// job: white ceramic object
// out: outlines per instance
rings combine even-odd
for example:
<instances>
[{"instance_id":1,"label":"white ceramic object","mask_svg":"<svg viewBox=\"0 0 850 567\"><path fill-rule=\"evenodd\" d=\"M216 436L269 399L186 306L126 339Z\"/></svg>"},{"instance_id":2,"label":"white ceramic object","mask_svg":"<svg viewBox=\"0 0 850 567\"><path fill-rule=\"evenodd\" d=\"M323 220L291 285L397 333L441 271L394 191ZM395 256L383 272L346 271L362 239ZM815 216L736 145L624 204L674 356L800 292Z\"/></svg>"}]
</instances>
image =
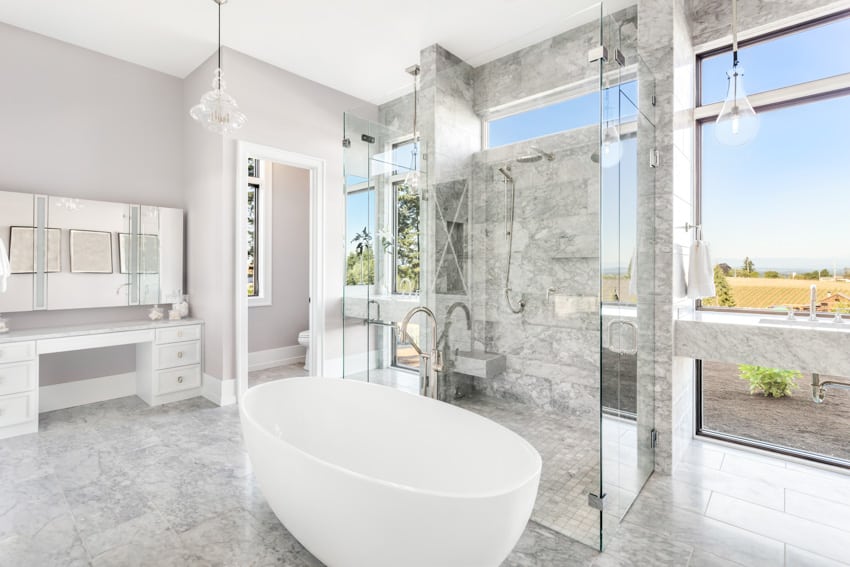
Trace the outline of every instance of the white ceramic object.
<instances>
[{"instance_id":1,"label":"white ceramic object","mask_svg":"<svg viewBox=\"0 0 850 567\"><path fill-rule=\"evenodd\" d=\"M310 371L310 351L311 333L309 329L298 334L298 342L300 345L305 347L305 357L304 370L308 372Z\"/></svg>"},{"instance_id":2,"label":"white ceramic object","mask_svg":"<svg viewBox=\"0 0 850 567\"><path fill-rule=\"evenodd\" d=\"M521 537L534 506L541 469L541 457L522 437L492 421L449 404L378 385L349 380L310 377L280 380L250 388L239 405L244 438L261 488L272 509L289 531L327 567L498 567Z\"/></svg>"}]
</instances>

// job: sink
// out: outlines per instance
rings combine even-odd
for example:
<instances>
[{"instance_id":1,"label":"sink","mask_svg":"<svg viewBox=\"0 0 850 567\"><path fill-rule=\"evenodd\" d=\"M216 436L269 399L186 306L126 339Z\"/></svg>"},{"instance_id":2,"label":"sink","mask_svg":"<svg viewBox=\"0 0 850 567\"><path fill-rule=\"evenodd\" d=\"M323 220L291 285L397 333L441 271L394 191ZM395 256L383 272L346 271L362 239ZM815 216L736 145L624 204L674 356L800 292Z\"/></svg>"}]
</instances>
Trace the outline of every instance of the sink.
<instances>
[{"instance_id":1,"label":"sink","mask_svg":"<svg viewBox=\"0 0 850 567\"><path fill-rule=\"evenodd\" d=\"M454 370L460 373L483 378L492 378L506 371L506 358L503 354L480 351L461 351L456 354L454 365Z\"/></svg>"}]
</instances>

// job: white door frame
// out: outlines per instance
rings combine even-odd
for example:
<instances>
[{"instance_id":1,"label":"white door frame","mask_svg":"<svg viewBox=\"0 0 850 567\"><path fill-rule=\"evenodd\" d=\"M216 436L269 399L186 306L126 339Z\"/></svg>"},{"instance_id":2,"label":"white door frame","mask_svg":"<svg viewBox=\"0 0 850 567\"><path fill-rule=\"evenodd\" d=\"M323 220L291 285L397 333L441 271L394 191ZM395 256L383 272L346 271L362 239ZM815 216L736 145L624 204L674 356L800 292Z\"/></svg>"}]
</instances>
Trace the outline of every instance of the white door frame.
<instances>
[{"instance_id":1,"label":"white door frame","mask_svg":"<svg viewBox=\"0 0 850 567\"><path fill-rule=\"evenodd\" d=\"M323 236L324 231L326 162L322 159L280 149L238 140L237 145L237 163L235 177L234 207L236 218L234 270L235 292L235 316L237 392L239 402L248 387L248 298L245 285L245 260L247 253L247 201L245 197L245 185L248 175L247 169L249 156L307 170L310 174L309 285L310 298L309 321L311 336L311 351L310 368L313 375L321 376L323 372L323 342L325 326L324 269L322 261L324 247ZM285 300L278 296L277 301Z\"/></svg>"}]
</instances>

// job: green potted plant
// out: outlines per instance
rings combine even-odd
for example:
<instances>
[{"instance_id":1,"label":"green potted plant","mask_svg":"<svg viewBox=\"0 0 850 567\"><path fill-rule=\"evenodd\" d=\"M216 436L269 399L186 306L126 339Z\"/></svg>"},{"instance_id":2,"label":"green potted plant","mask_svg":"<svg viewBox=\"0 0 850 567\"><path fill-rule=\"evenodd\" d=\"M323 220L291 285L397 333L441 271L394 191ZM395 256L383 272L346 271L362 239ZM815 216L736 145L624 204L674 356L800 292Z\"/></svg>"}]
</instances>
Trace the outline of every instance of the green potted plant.
<instances>
[{"instance_id":1,"label":"green potted plant","mask_svg":"<svg viewBox=\"0 0 850 567\"><path fill-rule=\"evenodd\" d=\"M800 388L796 381L802 376L800 372L759 366L740 364L739 369L740 377L749 382L749 389L750 395L760 391L765 397L779 398L792 395L793 391Z\"/></svg>"}]
</instances>

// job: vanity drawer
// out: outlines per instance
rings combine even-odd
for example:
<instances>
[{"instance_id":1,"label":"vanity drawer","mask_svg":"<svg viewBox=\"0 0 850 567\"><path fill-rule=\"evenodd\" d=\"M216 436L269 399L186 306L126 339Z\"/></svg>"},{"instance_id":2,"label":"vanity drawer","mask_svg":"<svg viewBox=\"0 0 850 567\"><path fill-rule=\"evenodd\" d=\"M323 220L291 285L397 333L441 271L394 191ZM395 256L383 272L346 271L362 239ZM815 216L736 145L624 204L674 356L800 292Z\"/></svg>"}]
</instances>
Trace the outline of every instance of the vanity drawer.
<instances>
[{"instance_id":1,"label":"vanity drawer","mask_svg":"<svg viewBox=\"0 0 850 567\"><path fill-rule=\"evenodd\" d=\"M188 342L157 346L155 353L156 369L163 369L196 364L200 362L200 341Z\"/></svg>"},{"instance_id":2,"label":"vanity drawer","mask_svg":"<svg viewBox=\"0 0 850 567\"><path fill-rule=\"evenodd\" d=\"M34 362L26 362L15 364L6 364L0 365L0 395L12 394L29 391L34 389L36 381L36 366Z\"/></svg>"},{"instance_id":3,"label":"vanity drawer","mask_svg":"<svg viewBox=\"0 0 850 567\"><path fill-rule=\"evenodd\" d=\"M0 363L16 362L33 360L36 355L35 342L20 342L0 344Z\"/></svg>"},{"instance_id":4,"label":"vanity drawer","mask_svg":"<svg viewBox=\"0 0 850 567\"><path fill-rule=\"evenodd\" d=\"M201 376L199 364L193 366L157 372L157 386L159 395L190 389L201 387Z\"/></svg>"},{"instance_id":5,"label":"vanity drawer","mask_svg":"<svg viewBox=\"0 0 850 567\"><path fill-rule=\"evenodd\" d=\"M156 344L162 344L173 343L177 342L199 340L201 337L201 325L188 325L186 326L180 326L157 329L156 334Z\"/></svg>"},{"instance_id":6,"label":"vanity drawer","mask_svg":"<svg viewBox=\"0 0 850 567\"><path fill-rule=\"evenodd\" d=\"M35 393L26 393L28 394L13 395L0 397L0 427L12 426L35 419L34 404L34 397Z\"/></svg>"}]
</instances>

